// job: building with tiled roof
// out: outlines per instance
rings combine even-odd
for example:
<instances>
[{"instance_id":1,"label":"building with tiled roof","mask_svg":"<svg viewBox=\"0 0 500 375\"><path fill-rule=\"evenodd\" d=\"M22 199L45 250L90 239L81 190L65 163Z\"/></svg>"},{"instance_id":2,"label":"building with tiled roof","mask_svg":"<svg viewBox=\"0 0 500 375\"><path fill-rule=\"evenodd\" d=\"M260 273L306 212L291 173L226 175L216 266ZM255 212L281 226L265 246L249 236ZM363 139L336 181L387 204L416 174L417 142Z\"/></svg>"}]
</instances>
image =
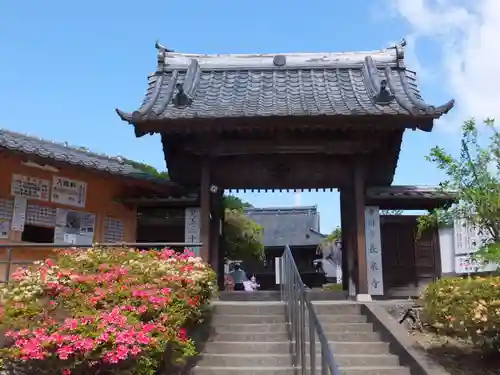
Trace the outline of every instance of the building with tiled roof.
<instances>
[{"instance_id":1,"label":"building with tiled roof","mask_svg":"<svg viewBox=\"0 0 500 375\"><path fill-rule=\"evenodd\" d=\"M93 152L84 147L72 146L66 143L58 143L0 128L0 242L20 242L74 244L90 244L96 242L136 242L141 235L149 237L158 235L158 220L152 225L146 208L154 202L156 211L162 211L162 205L180 205L175 232L168 232L163 219L161 232L169 238L156 237L157 242L184 242L184 205L197 205L197 196L185 197L186 191L174 183L151 175L137 167L138 163L129 161L122 157L113 157ZM45 258L49 253L43 249L15 248L11 258L15 262L31 261ZM7 256L6 249L0 249L0 259L5 260ZM0 266L0 281L4 279L5 265ZM165 219L166 213L154 213ZM15 265L9 271L14 271Z\"/></svg>"}]
</instances>

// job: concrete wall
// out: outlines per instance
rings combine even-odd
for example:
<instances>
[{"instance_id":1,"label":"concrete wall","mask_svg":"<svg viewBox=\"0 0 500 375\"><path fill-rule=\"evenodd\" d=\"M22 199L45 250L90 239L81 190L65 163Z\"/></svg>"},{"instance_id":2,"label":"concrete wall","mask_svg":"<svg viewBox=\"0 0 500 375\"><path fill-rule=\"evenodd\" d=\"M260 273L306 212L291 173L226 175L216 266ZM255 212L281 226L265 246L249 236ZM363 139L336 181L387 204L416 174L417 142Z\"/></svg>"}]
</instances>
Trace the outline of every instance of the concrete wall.
<instances>
[{"instance_id":1,"label":"concrete wall","mask_svg":"<svg viewBox=\"0 0 500 375\"><path fill-rule=\"evenodd\" d=\"M49 180L51 184L54 175L85 182L87 182L86 203L84 208L78 208L37 200L28 200L28 204L33 203L54 208L64 208L77 211L82 211L95 214L95 227L94 242L103 242L105 216L121 220L124 228L124 242L135 242L136 232L136 210L116 202L116 198L121 196L127 187L124 180L106 173L99 173L88 169L70 166L62 168L58 166L59 171L55 173L49 171L23 165L20 157L0 152L0 199L6 199L13 200L11 193L12 174L17 174ZM50 250L23 248L13 250L13 261L30 261L44 259L52 254ZM15 231L10 231L7 239L0 239L1 242L21 242L21 232ZM0 249L0 260L6 260L7 254L6 249ZM0 281L4 279L5 271L5 265L0 265ZM12 266L11 271L15 270L16 266Z\"/></svg>"}]
</instances>

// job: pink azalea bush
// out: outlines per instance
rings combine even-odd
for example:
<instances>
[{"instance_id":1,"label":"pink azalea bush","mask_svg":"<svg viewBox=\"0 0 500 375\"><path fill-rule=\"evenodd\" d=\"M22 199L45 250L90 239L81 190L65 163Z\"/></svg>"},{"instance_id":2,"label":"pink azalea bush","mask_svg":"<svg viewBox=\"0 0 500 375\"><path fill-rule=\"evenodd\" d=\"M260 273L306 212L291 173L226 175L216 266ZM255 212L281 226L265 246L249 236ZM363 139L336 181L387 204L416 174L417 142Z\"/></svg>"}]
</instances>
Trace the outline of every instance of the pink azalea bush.
<instances>
[{"instance_id":1,"label":"pink azalea bush","mask_svg":"<svg viewBox=\"0 0 500 375\"><path fill-rule=\"evenodd\" d=\"M0 332L4 332L6 342L0 350L0 361L5 371L18 374L30 373L34 370L48 374L108 374L153 375L164 363L166 345L171 349L169 361L178 362L196 354L194 343L188 336L185 327L202 320L204 311L214 290L216 279L213 270L187 250L182 255L168 249L160 251L140 251L129 248L97 248L58 251L55 260L46 260L29 269L21 269L12 276L14 280L0 290Z\"/></svg>"}]
</instances>

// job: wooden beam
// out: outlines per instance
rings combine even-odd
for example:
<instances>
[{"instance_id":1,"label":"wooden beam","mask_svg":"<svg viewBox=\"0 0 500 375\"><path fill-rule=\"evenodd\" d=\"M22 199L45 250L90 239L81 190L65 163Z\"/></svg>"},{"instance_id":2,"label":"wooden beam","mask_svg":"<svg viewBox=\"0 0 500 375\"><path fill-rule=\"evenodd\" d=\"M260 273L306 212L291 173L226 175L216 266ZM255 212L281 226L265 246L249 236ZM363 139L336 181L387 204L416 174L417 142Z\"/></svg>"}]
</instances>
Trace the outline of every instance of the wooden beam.
<instances>
[{"instance_id":1,"label":"wooden beam","mask_svg":"<svg viewBox=\"0 0 500 375\"><path fill-rule=\"evenodd\" d=\"M185 151L198 155L227 156L249 155L278 154L295 154L299 155L308 154L347 155L356 153L366 154L374 151L381 146L379 143L370 138L370 140L348 140L342 139L327 141L294 139L292 140L265 139L253 140L225 140L215 146L210 148L205 145L197 144L186 145Z\"/></svg>"}]
</instances>

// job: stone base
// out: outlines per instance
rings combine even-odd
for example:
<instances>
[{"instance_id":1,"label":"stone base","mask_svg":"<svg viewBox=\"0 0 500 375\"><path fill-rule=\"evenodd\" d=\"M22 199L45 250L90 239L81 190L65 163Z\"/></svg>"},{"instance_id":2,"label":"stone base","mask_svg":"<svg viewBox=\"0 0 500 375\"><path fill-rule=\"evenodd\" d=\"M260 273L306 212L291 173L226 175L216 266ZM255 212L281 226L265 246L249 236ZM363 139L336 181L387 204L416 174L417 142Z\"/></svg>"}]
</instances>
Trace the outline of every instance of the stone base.
<instances>
[{"instance_id":1,"label":"stone base","mask_svg":"<svg viewBox=\"0 0 500 375\"><path fill-rule=\"evenodd\" d=\"M371 295L369 294L357 294L356 297L356 301L363 302L371 302L372 300Z\"/></svg>"}]
</instances>

